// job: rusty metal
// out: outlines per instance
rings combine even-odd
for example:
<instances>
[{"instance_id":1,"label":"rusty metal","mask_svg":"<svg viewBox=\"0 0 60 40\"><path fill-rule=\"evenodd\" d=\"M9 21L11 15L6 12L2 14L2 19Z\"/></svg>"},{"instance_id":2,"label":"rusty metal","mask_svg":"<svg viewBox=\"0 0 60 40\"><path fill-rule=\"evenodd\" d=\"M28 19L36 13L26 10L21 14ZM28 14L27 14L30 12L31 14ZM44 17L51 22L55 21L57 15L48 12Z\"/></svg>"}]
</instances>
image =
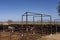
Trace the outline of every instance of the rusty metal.
<instances>
[{"instance_id":1,"label":"rusty metal","mask_svg":"<svg viewBox=\"0 0 60 40\"><path fill-rule=\"evenodd\" d=\"M44 15L45 16L50 17L50 21L51 33L52 35L52 25L51 21L52 23L52 19L51 15L48 15L36 13L30 12L26 12L26 14L25 12L23 16L26 16L26 29L28 26L28 16L33 16L33 22L34 28L35 26L34 21L35 23L34 19L35 21L34 17L37 16L41 17L41 30L43 34L43 26L42 28L43 20ZM33 15L31 15L27 14L29 13Z\"/></svg>"},{"instance_id":2,"label":"rusty metal","mask_svg":"<svg viewBox=\"0 0 60 40\"><path fill-rule=\"evenodd\" d=\"M24 26L23 21L23 14L22 17L22 30L21 31L23 35L23 24Z\"/></svg>"},{"instance_id":3,"label":"rusty metal","mask_svg":"<svg viewBox=\"0 0 60 40\"><path fill-rule=\"evenodd\" d=\"M28 13L26 11L26 31L28 32L27 28L28 26Z\"/></svg>"},{"instance_id":4,"label":"rusty metal","mask_svg":"<svg viewBox=\"0 0 60 40\"><path fill-rule=\"evenodd\" d=\"M43 17L47 16L48 18L49 16L50 21L51 33L52 35L52 17L49 15L43 15L39 16L34 16L37 17L41 17L41 31L43 35Z\"/></svg>"},{"instance_id":5,"label":"rusty metal","mask_svg":"<svg viewBox=\"0 0 60 40\"><path fill-rule=\"evenodd\" d=\"M54 25L56 25L56 35L57 33L57 25L55 23L56 19L54 19Z\"/></svg>"},{"instance_id":6,"label":"rusty metal","mask_svg":"<svg viewBox=\"0 0 60 40\"><path fill-rule=\"evenodd\" d=\"M43 25L42 27L43 17L42 19L43 16L41 14L41 30L43 35Z\"/></svg>"},{"instance_id":7,"label":"rusty metal","mask_svg":"<svg viewBox=\"0 0 60 40\"><path fill-rule=\"evenodd\" d=\"M54 25L56 25L56 35L57 33L57 24L55 22L58 20L60 20L60 19L55 19L54 20Z\"/></svg>"},{"instance_id":8,"label":"rusty metal","mask_svg":"<svg viewBox=\"0 0 60 40\"><path fill-rule=\"evenodd\" d=\"M36 27L35 26L35 17L33 15L33 27ZM33 34L34 32L34 30L30 30L32 31ZM34 29L35 28L33 28L33 29Z\"/></svg>"},{"instance_id":9,"label":"rusty metal","mask_svg":"<svg viewBox=\"0 0 60 40\"><path fill-rule=\"evenodd\" d=\"M33 15L33 27L35 27L35 22L34 24L35 20L35 17Z\"/></svg>"},{"instance_id":10,"label":"rusty metal","mask_svg":"<svg viewBox=\"0 0 60 40\"><path fill-rule=\"evenodd\" d=\"M41 14L40 16L36 16L36 15L33 17L42 17L40 18L41 20L41 27L40 25L41 29L41 36L43 33L43 24L42 26L43 22L43 15Z\"/></svg>"},{"instance_id":11,"label":"rusty metal","mask_svg":"<svg viewBox=\"0 0 60 40\"><path fill-rule=\"evenodd\" d=\"M50 15L50 21L51 33L52 35L52 17Z\"/></svg>"}]
</instances>

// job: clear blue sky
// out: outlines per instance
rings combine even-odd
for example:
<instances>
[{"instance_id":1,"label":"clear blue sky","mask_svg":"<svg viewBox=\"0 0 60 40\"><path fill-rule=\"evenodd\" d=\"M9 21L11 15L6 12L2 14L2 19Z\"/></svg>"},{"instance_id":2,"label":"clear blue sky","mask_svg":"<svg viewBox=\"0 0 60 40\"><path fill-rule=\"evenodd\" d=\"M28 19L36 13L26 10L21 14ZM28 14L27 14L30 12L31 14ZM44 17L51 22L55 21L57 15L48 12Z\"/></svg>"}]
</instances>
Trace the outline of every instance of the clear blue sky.
<instances>
[{"instance_id":1,"label":"clear blue sky","mask_svg":"<svg viewBox=\"0 0 60 40\"><path fill-rule=\"evenodd\" d=\"M0 21L7 21L9 19L16 21L17 21L21 20L21 16L24 12L28 11L32 12L41 13L45 14L52 15L53 19L58 18L60 18L58 15L57 9L58 3L59 0L0 0Z\"/></svg>"}]
</instances>

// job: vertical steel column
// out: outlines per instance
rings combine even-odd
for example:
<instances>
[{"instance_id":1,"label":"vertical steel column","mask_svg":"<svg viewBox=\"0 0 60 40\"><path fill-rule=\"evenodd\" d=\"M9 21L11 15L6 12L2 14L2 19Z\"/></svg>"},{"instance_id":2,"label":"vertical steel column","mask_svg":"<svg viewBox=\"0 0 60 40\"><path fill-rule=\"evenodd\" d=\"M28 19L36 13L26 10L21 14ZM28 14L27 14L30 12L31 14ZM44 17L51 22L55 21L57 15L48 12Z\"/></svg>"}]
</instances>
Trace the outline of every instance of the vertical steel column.
<instances>
[{"instance_id":1,"label":"vertical steel column","mask_svg":"<svg viewBox=\"0 0 60 40\"><path fill-rule=\"evenodd\" d=\"M25 15L22 15L22 28L21 32L22 30L22 35L21 35L24 40L24 34L23 23L23 16Z\"/></svg>"},{"instance_id":2,"label":"vertical steel column","mask_svg":"<svg viewBox=\"0 0 60 40\"><path fill-rule=\"evenodd\" d=\"M33 17L33 28L34 26L34 15Z\"/></svg>"},{"instance_id":3,"label":"vertical steel column","mask_svg":"<svg viewBox=\"0 0 60 40\"><path fill-rule=\"evenodd\" d=\"M50 21L51 33L52 35L52 17L50 15Z\"/></svg>"},{"instance_id":4,"label":"vertical steel column","mask_svg":"<svg viewBox=\"0 0 60 40\"><path fill-rule=\"evenodd\" d=\"M23 34L24 34L23 27L23 16L25 15L22 15L22 31L21 29L22 33Z\"/></svg>"},{"instance_id":5,"label":"vertical steel column","mask_svg":"<svg viewBox=\"0 0 60 40\"><path fill-rule=\"evenodd\" d=\"M57 25L55 23L55 19L54 21L54 25L56 25L56 35L57 33Z\"/></svg>"},{"instance_id":6,"label":"vertical steel column","mask_svg":"<svg viewBox=\"0 0 60 40\"><path fill-rule=\"evenodd\" d=\"M22 31L23 29L23 14L22 16Z\"/></svg>"},{"instance_id":7,"label":"vertical steel column","mask_svg":"<svg viewBox=\"0 0 60 40\"><path fill-rule=\"evenodd\" d=\"M43 15L41 13L41 33L42 31L41 36L43 33L43 28L42 24L43 18L42 19Z\"/></svg>"},{"instance_id":8,"label":"vertical steel column","mask_svg":"<svg viewBox=\"0 0 60 40\"><path fill-rule=\"evenodd\" d=\"M26 11L26 31L28 32L27 28L28 26L28 13Z\"/></svg>"},{"instance_id":9,"label":"vertical steel column","mask_svg":"<svg viewBox=\"0 0 60 40\"><path fill-rule=\"evenodd\" d=\"M33 15L33 28L35 28L34 17ZM32 30L33 32L35 31L33 30Z\"/></svg>"}]
</instances>

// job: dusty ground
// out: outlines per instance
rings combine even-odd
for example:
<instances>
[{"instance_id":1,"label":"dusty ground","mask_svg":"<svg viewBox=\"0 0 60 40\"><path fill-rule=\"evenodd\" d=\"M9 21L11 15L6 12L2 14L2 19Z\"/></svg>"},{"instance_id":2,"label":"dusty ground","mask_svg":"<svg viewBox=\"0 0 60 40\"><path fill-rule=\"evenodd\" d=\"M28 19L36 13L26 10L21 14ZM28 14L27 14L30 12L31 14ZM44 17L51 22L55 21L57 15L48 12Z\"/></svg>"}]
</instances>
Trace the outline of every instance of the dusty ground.
<instances>
[{"instance_id":1,"label":"dusty ground","mask_svg":"<svg viewBox=\"0 0 60 40\"><path fill-rule=\"evenodd\" d=\"M45 36L42 37L42 40L60 40L60 33L56 33L58 34L52 34Z\"/></svg>"},{"instance_id":2,"label":"dusty ground","mask_svg":"<svg viewBox=\"0 0 60 40\"><path fill-rule=\"evenodd\" d=\"M0 40L37 40L41 38L41 35L39 34L34 34L28 33L24 33L24 37L21 33L13 32L15 33L5 32L0 32Z\"/></svg>"},{"instance_id":3,"label":"dusty ground","mask_svg":"<svg viewBox=\"0 0 60 40\"><path fill-rule=\"evenodd\" d=\"M16 32L12 33L8 32L0 32L0 40L60 40L60 33L55 34L51 35L52 34L48 35L42 36L39 34L34 34L28 33L24 33L24 37L21 33Z\"/></svg>"}]
</instances>

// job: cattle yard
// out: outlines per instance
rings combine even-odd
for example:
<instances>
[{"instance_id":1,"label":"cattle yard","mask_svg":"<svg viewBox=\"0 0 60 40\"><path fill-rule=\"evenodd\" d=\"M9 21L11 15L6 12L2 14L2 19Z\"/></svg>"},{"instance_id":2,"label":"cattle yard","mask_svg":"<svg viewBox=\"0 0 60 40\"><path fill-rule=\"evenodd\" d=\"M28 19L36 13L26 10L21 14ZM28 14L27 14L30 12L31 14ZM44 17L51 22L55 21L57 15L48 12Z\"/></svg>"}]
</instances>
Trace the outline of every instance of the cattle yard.
<instances>
[{"instance_id":1,"label":"cattle yard","mask_svg":"<svg viewBox=\"0 0 60 40\"><path fill-rule=\"evenodd\" d=\"M60 33L60 22L56 22L56 20L60 20L60 19L55 19L53 23L52 18L52 16L50 15L43 14L30 12L25 12L22 16L22 21L20 22L0 22L0 40L42 40L42 36L46 36L47 35ZM43 19L44 21L44 17L46 17L49 21L48 22L44 22ZM38 18L39 21L37 21ZM30 18L31 16L31 20ZM48 17L49 18L47 18L47 17Z\"/></svg>"}]
</instances>

